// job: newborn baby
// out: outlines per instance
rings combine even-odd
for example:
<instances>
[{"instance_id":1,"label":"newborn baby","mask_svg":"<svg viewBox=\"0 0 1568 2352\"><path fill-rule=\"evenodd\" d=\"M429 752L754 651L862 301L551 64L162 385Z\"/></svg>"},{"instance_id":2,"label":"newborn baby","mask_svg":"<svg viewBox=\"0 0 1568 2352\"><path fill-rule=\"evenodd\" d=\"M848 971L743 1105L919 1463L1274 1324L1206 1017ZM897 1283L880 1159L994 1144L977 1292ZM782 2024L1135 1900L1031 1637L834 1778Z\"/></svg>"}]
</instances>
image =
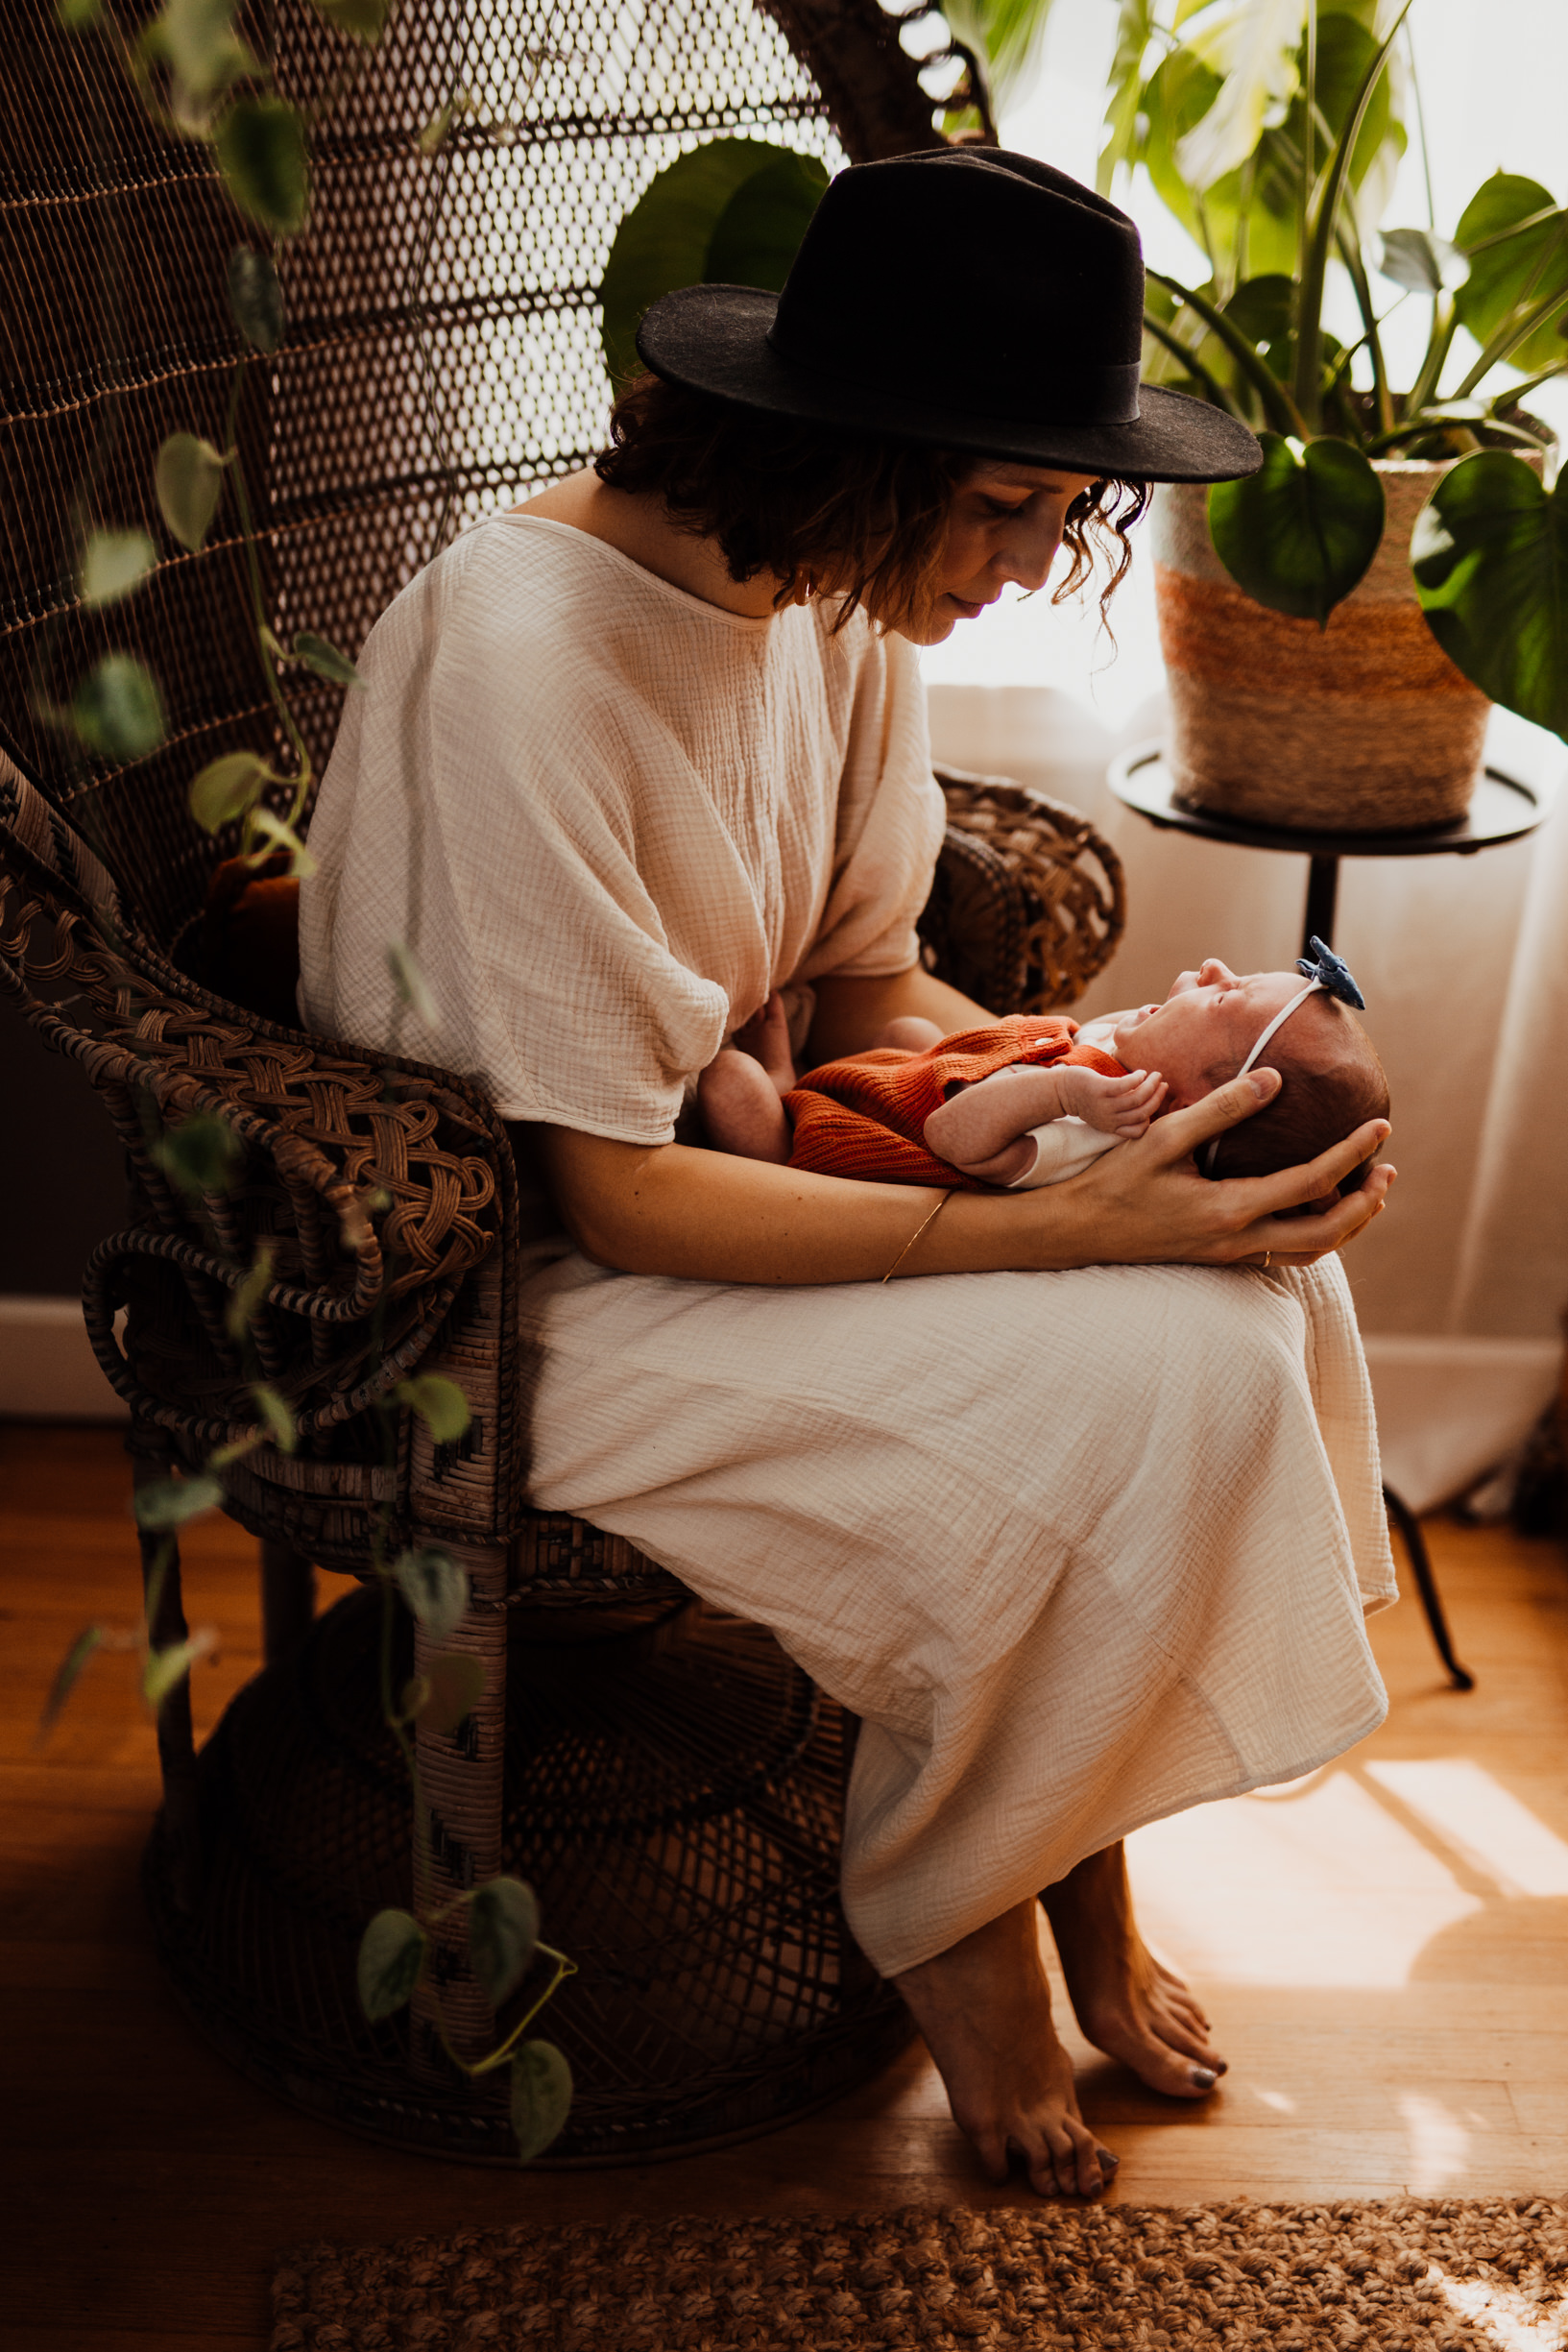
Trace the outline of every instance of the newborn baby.
<instances>
[{"instance_id":1,"label":"newborn baby","mask_svg":"<svg viewBox=\"0 0 1568 2352\"><path fill-rule=\"evenodd\" d=\"M869 1051L795 1077L777 996L701 1076L698 1096L711 1140L724 1151L831 1174L977 1190L1031 1188L1074 1176L1107 1149L1141 1136L1163 1112L1190 1104L1264 1058L1285 1081L1273 1101L1206 1148L1205 1175L1254 1176L1309 1160L1367 1119L1387 1115L1387 1089L1374 1047L1349 1008L1363 1002L1342 962L1315 939L1296 971L1237 976L1216 958L1177 977L1167 999L1079 1025L1058 1016L1020 1016L944 1039L929 1021L905 1019L889 1025ZM1358 1169L1339 1187L1351 1190L1364 1172Z\"/></svg>"}]
</instances>

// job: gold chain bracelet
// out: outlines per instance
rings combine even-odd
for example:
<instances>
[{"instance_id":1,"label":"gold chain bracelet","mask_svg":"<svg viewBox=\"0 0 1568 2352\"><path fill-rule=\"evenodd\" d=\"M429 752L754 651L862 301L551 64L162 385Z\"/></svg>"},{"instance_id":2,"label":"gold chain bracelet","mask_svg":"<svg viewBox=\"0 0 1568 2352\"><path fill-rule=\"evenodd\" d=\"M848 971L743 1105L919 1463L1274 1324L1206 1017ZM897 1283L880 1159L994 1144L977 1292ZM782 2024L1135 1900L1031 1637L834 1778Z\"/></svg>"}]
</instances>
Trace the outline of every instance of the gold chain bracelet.
<instances>
[{"instance_id":1,"label":"gold chain bracelet","mask_svg":"<svg viewBox=\"0 0 1568 2352\"><path fill-rule=\"evenodd\" d=\"M907 1241L887 1272L880 1279L883 1284L891 1280L902 1263L953 1197L952 1191L942 1194L937 1202Z\"/></svg>"}]
</instances>

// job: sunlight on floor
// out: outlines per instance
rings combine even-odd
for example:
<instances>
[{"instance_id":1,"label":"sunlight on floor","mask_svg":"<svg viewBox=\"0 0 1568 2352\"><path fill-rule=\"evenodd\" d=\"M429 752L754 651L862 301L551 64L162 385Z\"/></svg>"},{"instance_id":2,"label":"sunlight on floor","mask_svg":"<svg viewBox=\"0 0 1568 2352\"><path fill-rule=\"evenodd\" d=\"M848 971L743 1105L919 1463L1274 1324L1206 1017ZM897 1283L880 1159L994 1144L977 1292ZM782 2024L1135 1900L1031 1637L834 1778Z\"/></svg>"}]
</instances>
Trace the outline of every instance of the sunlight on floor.
<instances>
[{"instance_id":1,"label":"sunlight on floor","mask_svg":"<svg viewBox=\"0 0 1568 2352\"><path fill-rule=\"evenodd\" d=\"M1506 2352L1557 2352L1568 2339L1568 2298L1546 2310L1520 2293L1476 2281L1459 2281L1449 2278L1437 2265L1429 2266L1428 2276L1436 2283L1453 2310L1488 2337Z\"/></svg>"},{"instance_id":2,"label":"sunlight on floor","mask_svg":"<svg viewBox=\"0 0 1568 2352\"><path fill-rule=\"evenodd\" d=\"M1430 2097L1407 2092L1399 2096L1399 2108L1409 2135L1411 2170L1409 2186L1412 2194L1437 2194L1465 2171L1470 2149L1470 2136L1463 2123L1437 2100Z\"/></svg>"},{"instance_id":3,"label":"sunlight on floor","mask_svg":"<svg viewBox=\"0 0 1568 2352\"><path fill-rule=\"evenodd\" d=\"M1568 1896L1568 1844L1480 1766L1469 1759L1455 1758L1414 1761L1371 1761L1364 1766L1365 1775L1419 1818L1478 1874L1489 1879L1501 1896Z\"/></svg>"}]
</instances>

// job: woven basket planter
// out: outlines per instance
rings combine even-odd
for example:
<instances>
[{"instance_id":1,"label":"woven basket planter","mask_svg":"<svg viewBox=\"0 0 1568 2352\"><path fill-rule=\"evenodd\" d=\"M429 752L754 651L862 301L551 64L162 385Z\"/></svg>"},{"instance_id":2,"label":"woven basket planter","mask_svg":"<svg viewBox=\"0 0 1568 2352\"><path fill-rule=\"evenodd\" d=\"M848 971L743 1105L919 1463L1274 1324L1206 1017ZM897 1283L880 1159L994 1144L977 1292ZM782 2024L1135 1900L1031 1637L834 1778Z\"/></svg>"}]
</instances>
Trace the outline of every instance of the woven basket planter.
<instances>
[{"instance_id":1,"label":"woven basket planter","mask_svg":"<svg viewBox=\"0 0 1568 2352\"><path fill-rule=\"evenodd\" d=\"M1271 827L1367 832L1438 827L1463 819L1481 768L1490 702L1451 662L1426 625L1411 576L1409 548L1416 517L1447 466L1430 461L1377 463L1388 505L1385 536L1367 574L1320 630L1315 622L1276 614L1243 593L1223 569L1209 537L1205 485L1162 486L1152 517L1159 621L1170 698L1170 766L1183 806Z\"/></svg>"}]
</instances>

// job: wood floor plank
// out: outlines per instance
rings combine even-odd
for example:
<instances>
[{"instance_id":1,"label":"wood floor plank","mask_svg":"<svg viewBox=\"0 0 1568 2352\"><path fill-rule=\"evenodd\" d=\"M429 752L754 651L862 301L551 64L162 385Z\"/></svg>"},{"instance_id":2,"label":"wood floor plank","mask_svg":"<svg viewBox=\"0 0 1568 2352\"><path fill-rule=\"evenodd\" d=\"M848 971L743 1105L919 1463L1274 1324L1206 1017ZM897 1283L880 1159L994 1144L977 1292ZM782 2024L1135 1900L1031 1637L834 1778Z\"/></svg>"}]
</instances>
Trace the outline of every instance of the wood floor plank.
<instances>
[{"instance_id":1,"label":"wood floor plank","mask_svg":"<svg viewBox=\"0 0 1568 2352\"><path fill-rule=\"evenodd\" d=\"M132 1623L137 1584L127 1466L111 1430L0 1430L0 1984L12 1998L0 2072L8 2166L0 2286L7 2352L226 2352L266 2344L265 2286L279 2248L325 2236L366 2243L468 2225L678 2213L834 2212L910 2201L1027 2206L1027 2190L980 2181L920 2048L833 2107L738 2149L613 2172L517 2173L447 2166L347 2138L244 2082L193 2033L157 1968L138 1896L139 1855L157 1797L155 1738L123 1660L97 1661L43 1750L32 1734L62 1641L91 1617ZM1392 1702L1387 1725L1358 1752L1306 1783L1186 1814L1133 1840L1133 1870L1146 1924L1211 2009L1232 2071L1210 2102L1161 2101L1076 2042L1086 2112L1122 2153L1122 2202L1568 2192L1568 1562L1556 1547L1438 1520L1429 1530L1459 1652L1483 1679L1473 1695L1447 1688L1417 1612L1402 1607L1372 1626ZM204 1732L257 1661L254 1548L226 1522L202 1523L183 1547L188 1612L221 1626L225 1652L194 1690Z\"/></svg>"}]
</instances>

